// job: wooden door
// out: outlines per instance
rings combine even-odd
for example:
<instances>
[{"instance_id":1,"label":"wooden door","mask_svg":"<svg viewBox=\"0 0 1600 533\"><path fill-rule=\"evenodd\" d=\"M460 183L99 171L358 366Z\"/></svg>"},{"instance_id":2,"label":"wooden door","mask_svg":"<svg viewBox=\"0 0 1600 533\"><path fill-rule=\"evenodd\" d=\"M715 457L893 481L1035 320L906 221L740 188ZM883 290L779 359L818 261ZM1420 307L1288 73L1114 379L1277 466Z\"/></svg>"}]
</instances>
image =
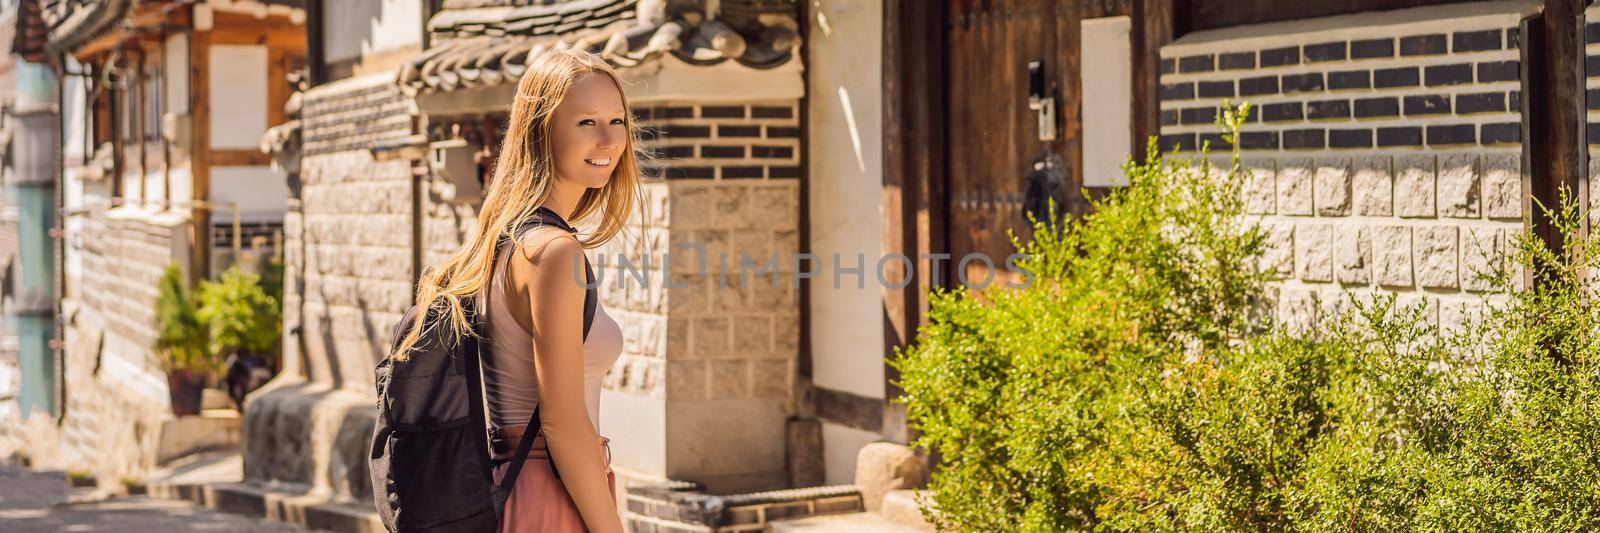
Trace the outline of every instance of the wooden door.
<instances>
[{"instance_id":1,"label":"wooden door","mask_svg":"<svg viewBox=\"0 0 1600 533\"><path fill-rule=\"evenodd\" d=\"M1131 13L1130 0L947 0L946 51L946 161L948 232L952 272L959 273L961 259L974 253L988 257L1002 273L1005 259L1015 251L1006 232L1013 231L1024 243L1032 237L1026 215L1030 210L1043 220L1045 199L1054 198L1061 214L1082 214L1087 206L1081 190L1082 145L1080 87L1079 28L1081 19ZM1055 138L1040 139L1039 111L1028 105L1036 84L1039 96L1054 99ZM967 261L964 280L977 284L988 278L983 261ZM1042 72L1040 83L1031 80L1029 63L1037 63Z\"/></svg>"}]
</instances>

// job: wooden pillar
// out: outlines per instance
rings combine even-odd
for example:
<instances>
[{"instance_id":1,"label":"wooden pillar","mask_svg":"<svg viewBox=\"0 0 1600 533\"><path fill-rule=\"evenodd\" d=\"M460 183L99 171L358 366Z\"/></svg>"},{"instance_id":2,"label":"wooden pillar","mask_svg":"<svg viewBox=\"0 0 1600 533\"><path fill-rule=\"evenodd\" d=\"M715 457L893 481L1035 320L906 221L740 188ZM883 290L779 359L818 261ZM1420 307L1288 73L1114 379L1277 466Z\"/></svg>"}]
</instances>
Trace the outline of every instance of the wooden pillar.
<instances>
[{"instance_id":1,"label":"wooden pillar","mask_svg":"<svg viewBox=\"0 0 1600 533\"><path fill-rule=\"evenodd\" d=\"M1175 38L1173 0L1134 0L1132 8L1133 95L1132 102L1132 148L1134 157L1141 161L1146 155L1147 140L1150 136L1159 135L1159 101L1158 97L1160 49Z\"/></svg>"},{"instance_id":2,"label":"wooden pillar","mask_svg":"<svg viewBox=\"0 0 1600 533\"><path fill-rule=\"evenodd\" d=\"M191 277L195 280L209 278L211 241L211 216L213 209L209 203L211 154L209 125L209 64L211 37L211 30L195 28L191 34L189 51L190 77L190 102L191 138L190 163L193 207L191 213L194 236L192 244Z\"/></svg>"},{"instance_id":3,"label":"wooden pillar","mask_svg":"<svg viewBox=\"0 0 1600 533\"><path fill-rule=\"evenodd\" d=\"M1545 0L1543 12L1523 20L1521 31L1523 103L1524 221L1537 236L1558 253L1564 252L1565 239L1544 209L1558 209L1563 196L1576 201L1582 213L1578 235L1588 232L1588 158L1586 133L1585 66L1583 0ZM1525 282L1533 283L1544 277L1541 273L1529 271Z\"/></svg>"},{"instance_id":4,"label":"wooden pillar","mask_svg":"<svg viewBox=\"0 0 1600 533\"><path fill-rule=\"evenodd\" d=\"M895 352L912 344L928 307L927 292L934 286L950 286L945 280L932 277L933 261L921 258L927 254L949 251L945 240L944 147L944 67L946 4L904 0L889 0L884 4L883 57L884 124L883 155L883 256L905 255L913 267L907 272L902 261L886 261L883 276L891 283L883 288L885 347L885 392L888 399L898 398L902 392L895 384L899 373L887 363L895 357ZM908 441L903 405L891 402L884 407L884 434L895 441ZM940 278L949 278L952 268L940 268ZM902 289L893 286L909 281Z\"/></svg>"}]
</instances>

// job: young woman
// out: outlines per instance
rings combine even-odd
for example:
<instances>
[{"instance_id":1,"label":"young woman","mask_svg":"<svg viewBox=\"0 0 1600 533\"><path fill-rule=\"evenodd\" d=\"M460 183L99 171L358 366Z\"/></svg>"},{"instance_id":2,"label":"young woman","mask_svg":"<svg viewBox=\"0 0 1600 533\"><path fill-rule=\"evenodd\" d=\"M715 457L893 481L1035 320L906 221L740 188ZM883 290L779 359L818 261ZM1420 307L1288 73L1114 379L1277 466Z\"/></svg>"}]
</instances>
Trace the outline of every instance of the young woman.
<instances>
[{"instance_id":1,"label":"young woman","mask_svg":"<svg viewBox=\"0 0 1600 533\"><path fill-rule=\"evenodd\" d=\"M621 328L598 305L586 340L582 332L584 308L583 250L606 242L618 233L637 200L639 176L634 122L618 75L600 58L583 51L551 50L536 57L520 80L494 174L472 235L452 257L423 276L416 300L446 309L457 332L468 329L460 298L477 295L489 327L492 355L484 364L489 422L499 436L495 457L507 457L522 435L534 407L541 407L542 426L502 517L502 532L623 532L614 494L615 480L609 466L608 440L597 435L600 381L622 349ZM557 227L543 226L512 234L541 207L571 222L598 216L597 229L583 241ZM397 351L404 354L421 330L420 320ZM507 468L504 464L494 472L497 484ZM551 470L551 460L561 474L558 480Z\"/></svg>"}]
</instances>

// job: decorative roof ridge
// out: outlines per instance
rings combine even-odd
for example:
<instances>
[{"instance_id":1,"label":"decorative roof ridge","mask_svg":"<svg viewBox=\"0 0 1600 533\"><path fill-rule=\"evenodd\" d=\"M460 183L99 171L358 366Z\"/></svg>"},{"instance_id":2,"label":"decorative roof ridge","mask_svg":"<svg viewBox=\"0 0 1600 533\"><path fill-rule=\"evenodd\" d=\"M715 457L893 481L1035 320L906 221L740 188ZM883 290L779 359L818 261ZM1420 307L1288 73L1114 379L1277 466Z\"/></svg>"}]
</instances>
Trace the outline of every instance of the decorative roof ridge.
<instances>
[{"instance_id":1,"label":"decorative roof ridge","mask_svg":"<svg viewBox=\"0 0 1600 533\"><path fill-rule=\"evenodd\" d=\"M114 28L115 24L123 19L132 4L129 0L93 0L76 4L82 6L56 15L62 17L51 20L50 14L45 17L51 27L46 49L52 54L68 51ZM53 8L58 12L69 5L58 0L46 9L46 14Z\"/></svg>"}]
</instances>

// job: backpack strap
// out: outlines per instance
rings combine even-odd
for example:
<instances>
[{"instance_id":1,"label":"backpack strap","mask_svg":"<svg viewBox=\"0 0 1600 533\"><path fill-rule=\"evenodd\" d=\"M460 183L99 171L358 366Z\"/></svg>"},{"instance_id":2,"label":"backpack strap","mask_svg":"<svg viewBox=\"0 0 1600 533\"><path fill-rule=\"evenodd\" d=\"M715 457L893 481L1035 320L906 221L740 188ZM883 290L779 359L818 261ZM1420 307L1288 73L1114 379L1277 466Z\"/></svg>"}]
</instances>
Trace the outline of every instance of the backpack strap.
<instances>
[{"instance_id":1,"label":"backpack strap","mask_svg":"<svg viewBox=\"0 0 1600 533\"><path fill-rule=\"evenodd\" d=\"M536 406L512 456L508 461L510 465L495 495L497 512L503 509L505 502L514 488L522 466L531 450L533 440L539 433L542 424L540 414L542 406ZM585 341L591 329L597 306L597 289L594 282L594 273L585 256L584 262L586 286L582 332ZM577 232L553 211L545 207L540 207L531 218L517 229L518 235L525 229L542 225L549 225L559 227L571 233ZM552 455L547 454L552 473L556 479L561 478Z\"/></svg>"}]
</instances>

